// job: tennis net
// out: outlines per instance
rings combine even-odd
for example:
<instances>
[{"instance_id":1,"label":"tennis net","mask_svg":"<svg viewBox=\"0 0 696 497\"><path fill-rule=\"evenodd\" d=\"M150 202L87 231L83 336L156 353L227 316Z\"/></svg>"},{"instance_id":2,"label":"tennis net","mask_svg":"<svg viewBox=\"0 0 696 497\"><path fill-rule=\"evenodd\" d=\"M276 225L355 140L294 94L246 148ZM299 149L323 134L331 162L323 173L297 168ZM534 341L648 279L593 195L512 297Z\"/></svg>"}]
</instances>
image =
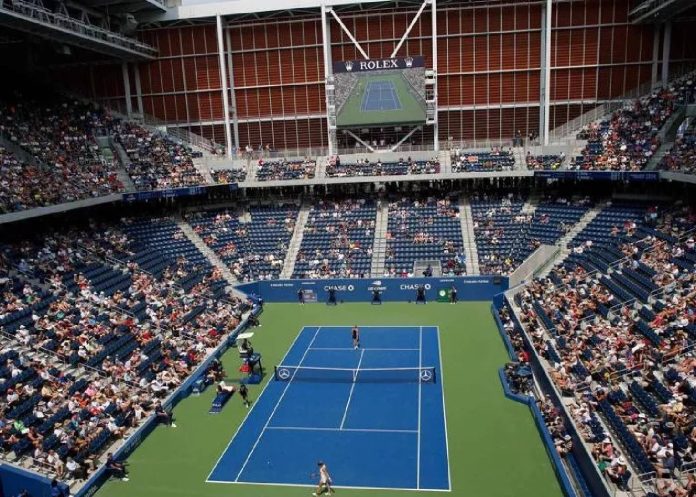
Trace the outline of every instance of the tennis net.
<instances>
[{"instance_id":1,"label":"tennis net","mask_svg":"<svg viewBox=\"0 0 696 497\"><path fill-rule=\"evenodd\" d=\"M274 371L274 376L277 381L295 381L351 383L359 382L386 383L433 383L437 380L435 367L374 368L336 368L277 365Z\"/></svg>"}]
</instances>

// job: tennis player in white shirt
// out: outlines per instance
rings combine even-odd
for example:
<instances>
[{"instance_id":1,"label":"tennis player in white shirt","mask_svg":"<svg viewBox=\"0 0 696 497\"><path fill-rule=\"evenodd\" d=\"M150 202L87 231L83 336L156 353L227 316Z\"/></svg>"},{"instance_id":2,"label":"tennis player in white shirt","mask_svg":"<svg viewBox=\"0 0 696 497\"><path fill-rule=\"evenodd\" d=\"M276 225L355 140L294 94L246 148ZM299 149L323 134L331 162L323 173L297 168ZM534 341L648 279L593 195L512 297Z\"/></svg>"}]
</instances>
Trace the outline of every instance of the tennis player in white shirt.
<instances>
[{"instance_id":1,"label":"tennis player in white shirt","mask_svg":"<svg viewBox=\"0 0 696 497\"><path fill-rule=\"evenodd\" d=\"M327 493L333 494L335 492L331 486L332 484L332 480L328 471L328 469L325 463L321 461L318 462L319 472L319 482L316 491L312 495L316 497L322 494L325 489Z\"/></svg>"}]
</instances>

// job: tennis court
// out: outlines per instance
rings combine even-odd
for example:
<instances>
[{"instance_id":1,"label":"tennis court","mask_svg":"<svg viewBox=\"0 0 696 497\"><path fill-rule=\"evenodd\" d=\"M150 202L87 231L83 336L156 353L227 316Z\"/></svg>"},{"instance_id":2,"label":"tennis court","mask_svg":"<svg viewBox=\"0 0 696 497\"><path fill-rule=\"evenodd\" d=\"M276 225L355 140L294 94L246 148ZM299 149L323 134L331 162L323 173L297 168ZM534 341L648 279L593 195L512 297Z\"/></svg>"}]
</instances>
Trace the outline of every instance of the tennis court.
<instances>
[{"instance_id":1,"label":"tennis court","mask_svg":"<svg viewBox=\"0 0 696 497\"><path fill-rule=\"evenodd\" d=\"M361 326L361 349L353 350L351 340L351 326L303 327L272 378L208 476L207 482L223 483L311 486L316 483L312 474L319 459L328 465L337 488L368 488L438 490L451 490L440 358L439 329L432 326Z\"/></svg>"},{"instance_id":2,"label":"tennis court","mask_svg":"<svg viewBox=\"0 0 696 497\"><path fill-rule=\"evenodd\" d=\"M399 98L395 87L392 81L388 80L378 80L374 81L368 81L361 105L361 111L388 111L401 109Z\"/></svg>"}]
</instances>

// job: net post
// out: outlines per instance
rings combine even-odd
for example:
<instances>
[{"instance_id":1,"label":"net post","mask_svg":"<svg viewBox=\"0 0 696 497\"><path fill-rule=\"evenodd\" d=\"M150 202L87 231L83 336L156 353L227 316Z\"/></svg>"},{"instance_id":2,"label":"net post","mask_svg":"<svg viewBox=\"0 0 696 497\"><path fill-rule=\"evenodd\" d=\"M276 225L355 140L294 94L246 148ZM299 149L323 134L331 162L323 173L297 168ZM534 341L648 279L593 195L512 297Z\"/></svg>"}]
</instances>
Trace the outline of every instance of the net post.
<instances>
[{"instance_id":1,"label":"net post","mask_svg":"<svg viewBox=\"0 0 696 497\"><path fill-rule=\"evenodd\" d=\"M274 366L274 380L278 381L278 370L277 366Z\"/></svg>"}]
</instances>

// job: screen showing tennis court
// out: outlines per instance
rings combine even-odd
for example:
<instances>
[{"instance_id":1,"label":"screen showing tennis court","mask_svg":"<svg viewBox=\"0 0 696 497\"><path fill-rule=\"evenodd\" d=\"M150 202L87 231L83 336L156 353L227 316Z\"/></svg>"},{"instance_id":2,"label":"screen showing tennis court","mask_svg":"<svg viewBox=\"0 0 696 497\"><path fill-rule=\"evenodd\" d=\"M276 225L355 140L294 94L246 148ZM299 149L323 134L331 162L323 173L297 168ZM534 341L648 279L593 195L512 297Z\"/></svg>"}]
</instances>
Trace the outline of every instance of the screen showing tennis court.
<instances>
[{"instance_id":1,"label":"screen showing tennis court","mask_svg":"<svg viewBox=\"0 0 696 497\"><path fill-rule=\"evenodd\" d=\"M335 100L337 120L337 126L344 127L377 126L387 124L416 124L425 122L426 116L425 87L425 70L423 56L390 59L345 61L334 63Z\"/></svg>"},{"instance_id":2,"label":"screen showing tennis court","mask_svg":"<svg viewBox=\"0 0 696 497\"><path fill-rule=\"evenodd\" d=\"M302 329L280 365L275 366L274 376L211 472L207 481L216 483L303 486L315 486L317 461L322 460L329 466L336 488L369 488L415 490L450 490L450 482L438 327L431 326L360 326L360 347L355 347L351 338L351 325L341 326L309 326Z\"/></svg>"}]
</instances>

